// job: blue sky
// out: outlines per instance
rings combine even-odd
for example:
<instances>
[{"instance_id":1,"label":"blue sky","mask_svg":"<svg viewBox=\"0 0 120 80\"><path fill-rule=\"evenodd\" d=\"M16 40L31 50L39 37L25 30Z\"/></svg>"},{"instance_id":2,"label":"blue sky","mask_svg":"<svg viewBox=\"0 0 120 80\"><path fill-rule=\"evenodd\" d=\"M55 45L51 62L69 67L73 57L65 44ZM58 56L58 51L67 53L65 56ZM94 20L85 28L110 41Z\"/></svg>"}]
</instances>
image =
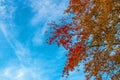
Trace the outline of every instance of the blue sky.
<instances>
[{"instance_id":1,"label":"blue sky","mask_svg":"<svg viewBox=\"0 0 120 80\"><path fill-rule=\"evenodd\" d=\"M65 53L66 53L65 49L61 47L59 48L55 45L50 45L46 44L46 38L49 36L46 36L44 32L50 27L46 25L48 24L47 23L52 20L56 21L62 17L64 16L63 13L66 8L68 4L68 0L0 0L0 80L85 80L83 71L82 70L82 65L81 68L81 72L71 72L70 76L67 78L63 78L61 77L62 73L62 69L63 69L66 59Z\"/></svg>"}]
</instances>

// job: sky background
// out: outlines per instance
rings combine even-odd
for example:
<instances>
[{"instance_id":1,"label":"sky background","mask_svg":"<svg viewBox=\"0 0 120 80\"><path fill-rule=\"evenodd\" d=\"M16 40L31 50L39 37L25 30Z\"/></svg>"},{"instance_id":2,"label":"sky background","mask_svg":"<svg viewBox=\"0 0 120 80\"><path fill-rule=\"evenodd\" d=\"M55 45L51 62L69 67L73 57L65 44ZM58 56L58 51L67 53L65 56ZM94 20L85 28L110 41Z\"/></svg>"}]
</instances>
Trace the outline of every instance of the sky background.
<instances>
[{"instance_id":1,"label":"sky background","mask_svg":"<svg viewBox=\"0 0 120 80\"><path fill-rule=\"evenodd\" d=\"M66 8L68 4L68 0L0 0L0 80L85 80L83 71L82 70L82 66L80 67L82 71L78 72L71 72L69 77L67 78L63 78L61 77L63 68L66 61L66 55L65 57L66 52L64 48L60 47L59 49L56 44L50 45L46 44L46 38L49 36L46 36L45 31L50 27L46 24L51 20L56 21L63 17L63 13Z\"/></svg>"}]
</instances>

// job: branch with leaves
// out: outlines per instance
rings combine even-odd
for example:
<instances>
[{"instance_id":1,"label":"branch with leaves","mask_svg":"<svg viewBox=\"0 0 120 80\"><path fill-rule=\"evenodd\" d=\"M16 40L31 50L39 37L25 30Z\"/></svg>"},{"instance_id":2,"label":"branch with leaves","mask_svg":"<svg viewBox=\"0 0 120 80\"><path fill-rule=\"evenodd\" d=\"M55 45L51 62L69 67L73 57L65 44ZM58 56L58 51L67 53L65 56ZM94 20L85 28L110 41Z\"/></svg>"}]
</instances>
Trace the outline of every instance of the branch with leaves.
<instances>
[{"instance_id":1,"label":"branch with leaves","mask_svg":"<svg viewBox=\"0 0 120 80\"><path fill-rule=\"evenodd\" d=\"M119 80L120 78L120 39L115 36L120 34L117 34L119 26L117 26L120 22L120 0L70 0L70 3L65 13L70 14L75 14L74 18L73 16L71 22L61 25L60 25L56 23L52 23L48 26L52 26L52 28L50 32L51 36L47 41L50 44L56 43L59 47L60 45L63 46L67 51L68 49L67 58L68 56L67 61L63 70L63 76L66 75L68 76L69 75L69 71L73 71L78 64L82 62L85 65L84 70L84 71L86 75L86 79L89 80L92 78L93 78L96 80ZM89 43L90 35L92 35L92 39Z\"/></svg>"}]
</instances>

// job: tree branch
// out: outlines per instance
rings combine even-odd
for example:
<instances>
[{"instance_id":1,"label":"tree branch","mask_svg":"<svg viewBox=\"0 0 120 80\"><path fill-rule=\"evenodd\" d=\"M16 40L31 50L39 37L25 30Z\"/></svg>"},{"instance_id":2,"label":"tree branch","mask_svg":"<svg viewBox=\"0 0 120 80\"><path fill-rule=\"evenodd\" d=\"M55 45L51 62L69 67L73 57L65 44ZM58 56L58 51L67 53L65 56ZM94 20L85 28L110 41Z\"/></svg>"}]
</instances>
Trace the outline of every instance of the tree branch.
<instances>
[{"instance_id":1,"label":"tree branch","mask_svg":"<svg viewBox=\"0 0 120 80\"><path fill-rule=\"evenodd\" d=\"M90 47L94 47L99 46L97 47L102 46L110 45L107 43L103 43L105 44L99 44L88 46ZM114 45L120 45L120 42L113 42L115 43L111 43Z\"/></svg>"}]
</instances>

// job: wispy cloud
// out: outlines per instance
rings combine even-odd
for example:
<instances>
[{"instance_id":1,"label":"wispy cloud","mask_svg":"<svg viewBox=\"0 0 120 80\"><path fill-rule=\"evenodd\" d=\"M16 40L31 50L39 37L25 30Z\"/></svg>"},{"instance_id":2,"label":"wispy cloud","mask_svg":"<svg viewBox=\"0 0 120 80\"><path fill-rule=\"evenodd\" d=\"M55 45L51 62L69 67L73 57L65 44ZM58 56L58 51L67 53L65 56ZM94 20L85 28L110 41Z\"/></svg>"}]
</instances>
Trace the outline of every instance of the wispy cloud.
<instances>
[{"instance_id":1,"label":"wispy cloud","mask_svg":"<svg viewBox=\"0 0 120 80\"><path fill-rule=\"evenodd\" d=\"M12 20L11 21L14 11L15 11L15 7L14 9L12 5L14 3L12 1L4 0L0 0L0 29L4 35L11 47L14 48L14 45L12 41L11 42L12 35L8 33L7 28L10 28L10 24ZM6 21L9 20L9 22ZM9 26L8 27L8 25L9 25Z\"/></svg>"},{"instance_id":2,"label":"wispy cloud","mask_svg":"<svg viewBox=\"0 0 120 80\"><path fill-rule=\"evenodd\" d=\"M28 49L24 46L23 45L23 44L18 41L15 37L16 34L14 33L16 32L14 28L14 23L12 23L12 19L14 18L12 18L14 14L15 9L16 8L12 6L13 2L8 0L7 1L3 0L0 0L0 12L3 12L1 13L0 14L1 18L0 16L0 30L3 34L9 44L14 51L14 52L19 60L21 61L25 61L23 60L28 61L30 60L28 59L29 57L30 52L29 49ZM6 4L8 5L5 5Z\"/></svg>"},{"instance_id":3,"label":"wispy cloud","mask_svg":"<svg viewBox=\"0 0 120 80\"><path fill-rule=\"evenodd\" d=\"M40 71L38 68L34 67L27 67L18 65L16 66L9 66L3 69L0 73L0 78L3 80L51 80L49 79L45 76L45 75L43 70L41 69Z\"/></svg>"},{"instance_id":4,"label":"wispy cloud","mask_svg":"<svg viewBox=\"0 0 120 80\"><path fill-rule=\"evenodd\" d=\"M0 32L1 30L3 34L11 47L14 51L14 52L19 60L22 62L26 62L25 61L28 63L27 61L30 61L30 55L29 57L30 53L29 48L28 50L25 46L21 45L23 44L21 43L17 40L15 39L13 34L9 32L11 31L7 30L9 29L9 25L7 25L4 23L5 24L0 24Z\"/></svg>"},{"instance_id":5,"label":"wispy cloud","mask_svg":"<svg viewBox=\"0 0 120 80\"><path fill-rule=\"evenodd\" d=\"M50 20L51 19L55 20L56 18L60 18L60 16L63 16L63 13L66 8L67 3L65 3L67 2L62 0L58 2L60 3L59 4L55 3L58 1L56 0L45 0L47 1L42 0L38 0L36 1L32 1L31 4L32 9L35 14L32 19L31 22L31 23L36 25L37 24L44 20L48 20L49 19Z\"/></svg>"},{"instance_id":6,"label":"wispy cloud","mask_svg":"<svg viewBox=\"0 0 120 80\"><path fill-rule=\"evenodd\" d=\"M0 0L0 20L1 22L8 19L11 19L15 10L15 7L13 1L9 0Z\"/></svg>"}]
</instances>

